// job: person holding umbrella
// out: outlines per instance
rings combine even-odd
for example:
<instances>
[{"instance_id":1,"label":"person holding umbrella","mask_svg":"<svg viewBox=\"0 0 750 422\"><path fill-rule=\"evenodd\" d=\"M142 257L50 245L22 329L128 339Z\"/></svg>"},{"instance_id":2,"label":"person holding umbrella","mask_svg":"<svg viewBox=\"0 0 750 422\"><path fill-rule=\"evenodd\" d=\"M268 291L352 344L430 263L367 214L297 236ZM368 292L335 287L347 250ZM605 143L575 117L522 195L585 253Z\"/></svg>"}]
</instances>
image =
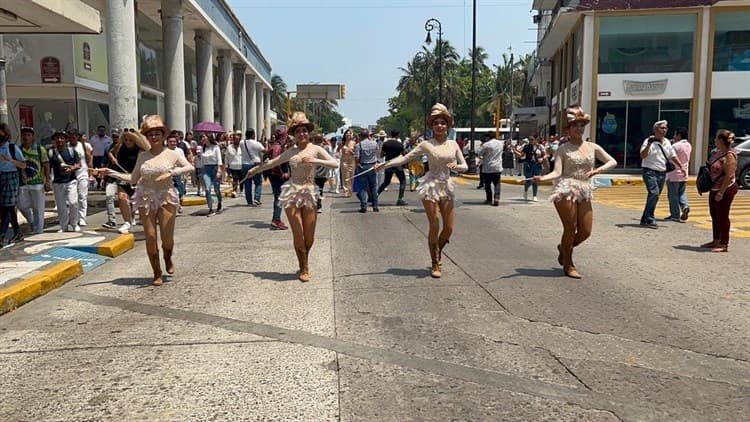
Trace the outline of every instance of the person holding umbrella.
<instances>
[{"instance_id":1,"label":"person holding umbrella","mask_svg":"<svg viewBox=\"0 0 750 422\"><path fill-rule=\"evenodd\" d=\"M309 139L309 134L315 127L308 119L304 112L294 112L288 127L296 143L279 156L249 170L246 175L248 179L261 172L288 162L290 165L291 179L283 185L281 194L279 198L279 206L285 210L293 236L293 242L299 265L299 280L307 283L310 279L308 263L309 253L313 245L317 216L317 207L318 191L314 181L316 165L331 168L338 168L338 162L320 146L312 144Z\"/></svg>"}]
</instances>

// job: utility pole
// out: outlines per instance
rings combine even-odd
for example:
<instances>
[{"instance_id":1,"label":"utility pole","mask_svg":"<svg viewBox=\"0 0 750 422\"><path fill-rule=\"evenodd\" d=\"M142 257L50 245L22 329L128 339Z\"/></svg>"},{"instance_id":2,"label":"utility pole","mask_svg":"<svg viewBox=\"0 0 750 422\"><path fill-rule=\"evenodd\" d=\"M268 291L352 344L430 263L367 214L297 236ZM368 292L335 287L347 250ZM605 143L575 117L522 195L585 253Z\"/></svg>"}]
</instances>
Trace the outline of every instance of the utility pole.
<instances>
[{"instance_id":1,"label":"utility pole","mask_svg":"<svg viewBox=\"0 0 750 422\"><path fill-rule=\"evenodd\" d=\"M476 99L476 63L477 59L476 54L476 17L477 1L473 0L472 40L472 53L471 86L471 120L469 156L468 170L471 175L477 172L476 166L474 142L475 137Z\"/></svg>"},{"instance_id":2,"label":"utility pole","mask_svg":"<svg viewBox=\"0 0 750 422\"><path fill-rule=\"evenodd\" d=\"M514 55L512 52L512 46L509 46L508 50L511 52L510 55L510 98L509 111L510 111L509 115L510 137L511 140L515 137L515 126L513 117L514 109Z\"/></svg>"}]
</instances>

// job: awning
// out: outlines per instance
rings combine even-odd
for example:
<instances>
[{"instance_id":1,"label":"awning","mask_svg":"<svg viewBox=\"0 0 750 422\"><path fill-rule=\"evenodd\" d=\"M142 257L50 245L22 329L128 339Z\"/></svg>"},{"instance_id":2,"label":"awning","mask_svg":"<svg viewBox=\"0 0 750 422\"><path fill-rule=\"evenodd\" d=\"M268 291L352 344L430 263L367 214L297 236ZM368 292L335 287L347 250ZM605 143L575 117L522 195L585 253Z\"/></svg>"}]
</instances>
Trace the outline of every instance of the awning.
<instances>
[{"instance_id":1,"label":"awning","mask_svg":"<svg viewBox=\"0 0 750 422\"><path fill-rule=\"evenodd\" d=\"M101 19L99 11L79 0L3 0L0 4L0 33L84 33L97 34L102 31Z\"/></svg>"},{"instance_id":2,"label":"awning","mask_svg":"<svg viewBox=\"0 0 750 422\"><path fill-rule=\"evenodd\" d=\"M580 17L581 13L577 11L567 11L561 9L554 19L549 28L542 41L537 48L537 57L544 59L548 59L552 57L562 45Z\"/></svg>"}]
</instances>

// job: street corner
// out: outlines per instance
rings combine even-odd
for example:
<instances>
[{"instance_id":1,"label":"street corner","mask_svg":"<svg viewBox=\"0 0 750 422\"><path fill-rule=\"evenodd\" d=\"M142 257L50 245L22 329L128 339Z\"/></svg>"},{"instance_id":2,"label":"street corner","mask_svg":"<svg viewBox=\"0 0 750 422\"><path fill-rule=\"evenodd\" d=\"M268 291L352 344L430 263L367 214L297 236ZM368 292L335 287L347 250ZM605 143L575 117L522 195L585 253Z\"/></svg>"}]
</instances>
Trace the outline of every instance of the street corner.
<instances>
[{"instance_id":1,"label":"street corner","mask_svg":"<svg viewBox=\"0 0 750 422\"><path fill-rule=\"evenodd\" d=\"M15 310L20 306L76 278L84 273L83 266L80 261L72 260L62 262L54 263L50 261L36 261L44 267L31 276L24 279L16 283L12 283L8 285L3 284L0 288L0 315Z\"/></svg>"},{"instance_id":2,"label":"street corner","mask_svg":"<svg viewBox=\"0 0 750 422\"><path fill-rule=\"evenodd\" d=\"M116 237L116 238L101 243L97 245L97 254L113 258L118 256L133 248L135 244L135 236L131 233L126 233Z\"/></svg>"}]
</instances>

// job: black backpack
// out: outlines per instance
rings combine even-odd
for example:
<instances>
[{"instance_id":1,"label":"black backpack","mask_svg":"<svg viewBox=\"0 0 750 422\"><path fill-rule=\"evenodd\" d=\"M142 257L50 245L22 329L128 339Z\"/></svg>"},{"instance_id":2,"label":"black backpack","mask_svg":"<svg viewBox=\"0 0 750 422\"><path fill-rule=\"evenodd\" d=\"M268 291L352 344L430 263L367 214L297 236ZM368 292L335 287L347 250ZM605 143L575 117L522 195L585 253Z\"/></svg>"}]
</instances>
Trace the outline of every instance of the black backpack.
<instances>
[{"instance_id":1,"label":"black backpack","mask_svg":"<svg viewBox=\"0 0 750 422\"><path fill-rule=\"evenodd\" d=\"M726 153L713 159L709 159L704 166L700 167L696 180L696 187L699 193L705 193L710 191L715 181L711 179L710 169L713 163L720 159L729 153Z\"/></svg>"},{"instance_id":2,"label":"black backpack","mask_svg":"<svg viewBox=\"0 0 750 422\"><path fill-rule=\"evenodd\" d=\"M38 173L39 169L36 163L30 160L25 160L26 168L22 169L18 168L17 170L19 174L19 182L21 186L27 185L27 180L35 177ZM17 146L14 144L10 144L9 147L10 154L13 160L16 160L16 150ZM37 149L40 160L41 160L41 150L37 145Z\"/></svg>"}]
</instances>

